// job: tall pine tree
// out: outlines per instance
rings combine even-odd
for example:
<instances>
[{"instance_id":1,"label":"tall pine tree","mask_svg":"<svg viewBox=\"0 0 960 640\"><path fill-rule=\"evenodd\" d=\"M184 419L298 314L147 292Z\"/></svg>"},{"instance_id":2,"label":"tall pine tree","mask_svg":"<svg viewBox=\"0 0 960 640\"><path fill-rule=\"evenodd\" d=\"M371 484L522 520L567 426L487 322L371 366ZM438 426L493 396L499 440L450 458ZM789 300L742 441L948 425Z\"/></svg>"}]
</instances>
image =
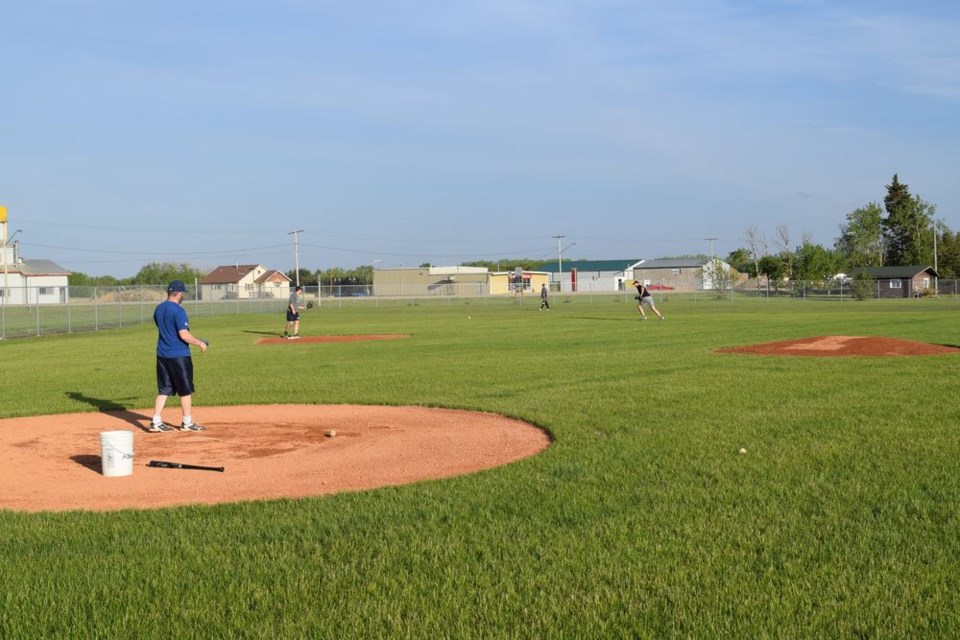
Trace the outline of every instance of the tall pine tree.
<instances>
[{"instance_id":1,"label":"tall pine tree","mask_svg":"<svg viewBox=\"0 0 960 640\"><path fill-rule=\"evenodd\" d=\"M932 224L935 207L925 202L918 196L912 196L907 185L900 182L897 174L894 174L891 184L887 185L887 194L883 201L887 216L883 222L887 264L900 266L932 264Z\"/></svg>"}]
</instances>

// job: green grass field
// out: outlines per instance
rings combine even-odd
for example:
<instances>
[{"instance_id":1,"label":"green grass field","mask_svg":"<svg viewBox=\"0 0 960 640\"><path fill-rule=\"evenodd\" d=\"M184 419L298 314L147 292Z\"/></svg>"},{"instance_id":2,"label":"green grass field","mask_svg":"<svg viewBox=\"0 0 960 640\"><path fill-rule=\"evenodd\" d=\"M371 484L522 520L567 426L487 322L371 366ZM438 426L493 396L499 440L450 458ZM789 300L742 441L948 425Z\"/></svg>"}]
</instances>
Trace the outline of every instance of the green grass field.
<instances>
[{"instance_id":1,"label":"green grass field","mask_svg":"<svg viewBox=\"0 0 960 640\"><path fill-rule=\"evenodd\" d=\"M303 334L411 333L410 340L264 347L254 341L283 327L277 314L203 317L192 322L193 334L212 340L210 353L195 353L198 386L194 414L202 422L204 406L255 403L413 404L497 412L543 426L556 440L546 453L498 469L451 479L328 497L143 511L28 514L0 510L0 638L90 637L483 637L487 638L686 637L944 638L960 636L960 356L877 358L781 358L716 354L714 348L821 335L877 335L942 344L960 345L959 306L952 300L847 303L668 300L661 305L667 321L638 322L633 305L620 299L583 304L555 295L550 313L523 306L440 305L322 308L304 315ZM0 341L0 417L152 406L154 329L146 324L105 332Z\"/></svg>"}]
</instances>

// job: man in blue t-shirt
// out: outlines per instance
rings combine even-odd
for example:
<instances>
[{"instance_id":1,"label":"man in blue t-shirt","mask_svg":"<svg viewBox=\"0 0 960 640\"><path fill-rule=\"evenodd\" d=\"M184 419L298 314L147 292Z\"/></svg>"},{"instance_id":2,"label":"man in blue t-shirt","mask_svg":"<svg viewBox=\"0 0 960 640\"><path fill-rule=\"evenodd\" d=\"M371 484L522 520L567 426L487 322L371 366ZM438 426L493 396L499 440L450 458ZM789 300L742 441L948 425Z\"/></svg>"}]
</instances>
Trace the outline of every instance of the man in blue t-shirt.
<instances>
[{"instance_id":1,"label":"man in blue t-shirt","mask_svg":"<svg viewBox=\"0 0 960 640\"><path fill-rule=\"evenodd\" d=\"M158 330L156 370L158 393L155 403L155 412L148 430L152 432L167 432L175 430L163 422L161 414L169 395L179 395L182 414L181 431L201 431L205 428L192 420L192 395L194 391L193 370L190 348L191 344L199 347L203 352L207 352L208 344L204 341L196 338L190 333L187 313L180 304L187 289L181 280L173 280L169 285L167 291L167 300L159 304L155 309L153 318Z\"/></svg>"}]
</instances>

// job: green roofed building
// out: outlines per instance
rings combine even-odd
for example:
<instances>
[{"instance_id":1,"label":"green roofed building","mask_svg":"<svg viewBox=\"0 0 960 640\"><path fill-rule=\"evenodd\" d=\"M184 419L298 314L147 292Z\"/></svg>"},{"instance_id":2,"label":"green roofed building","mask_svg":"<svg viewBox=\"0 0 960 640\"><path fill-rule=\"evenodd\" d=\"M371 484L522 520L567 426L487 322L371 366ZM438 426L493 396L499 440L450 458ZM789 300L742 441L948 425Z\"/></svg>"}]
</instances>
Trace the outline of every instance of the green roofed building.
<instances>
[{"instance_id":1,"label":"green roofed building","mask_svg":"<svg viewBox=\"0 0 960 640\"><path fill-rule=\"evenodd\" d=\"M633 278L633 267L643 261L636 258L629 259L599 260L574 260L548 263L538 267L539 270L550 273L551 286L556 290L567 292L613 292L623 290Z\"/></svg>"}]
</instances>

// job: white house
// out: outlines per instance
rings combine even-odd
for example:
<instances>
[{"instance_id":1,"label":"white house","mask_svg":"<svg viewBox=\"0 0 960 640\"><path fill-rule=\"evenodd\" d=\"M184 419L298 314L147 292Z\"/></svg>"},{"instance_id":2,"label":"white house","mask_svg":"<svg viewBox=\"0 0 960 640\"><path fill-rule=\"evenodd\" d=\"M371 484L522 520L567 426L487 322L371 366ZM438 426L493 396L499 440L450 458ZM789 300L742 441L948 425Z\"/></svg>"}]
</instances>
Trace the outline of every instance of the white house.
<instances>
[{"instance_id":1,"label":"white house","mask_svg":"<svg viewBox=\"0 0 960 640\"><path fill-rule=\"evenodd\" d=\"M289 296L291 279L283 273L274 269L268 269L261 264L246 265L219 266L201 279L201 299L209 301L228 299L274 298L286 300Z\"/></svg>"},{"instance_id":2,"label":"white house","mask_svg":"<svg viewBox=\"0 0 960 640\"><path fill-rule=\"evenodd\" d=\"M52 261L39 259L25 260L19 254L19 242L0 245L0 300L4 305L27 304L62 304L68 302L69 292L68 276L70 272Z\"/></svg>"}]
</instances>

